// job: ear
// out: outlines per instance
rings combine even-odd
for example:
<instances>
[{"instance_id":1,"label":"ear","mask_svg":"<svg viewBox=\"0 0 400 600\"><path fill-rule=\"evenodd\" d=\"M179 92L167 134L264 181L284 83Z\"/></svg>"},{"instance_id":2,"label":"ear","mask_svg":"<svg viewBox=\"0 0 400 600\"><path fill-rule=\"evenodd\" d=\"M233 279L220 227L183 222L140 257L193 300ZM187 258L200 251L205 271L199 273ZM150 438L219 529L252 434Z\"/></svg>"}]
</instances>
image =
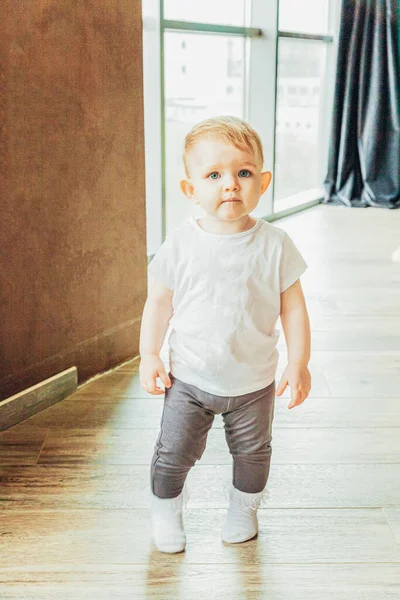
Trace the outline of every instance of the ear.
<instances>
[{"instance_id":1,"label":"ear","mask_svg":"<svg viewBox=\"0 0 400 600\"><path fill-rule=\"evenodd\" d=\"M180 183L180 187L183 193L187 198L192 199L194 195L194 187L191 183L190 181L185 180L181 180Z\"/></svg>"},{"instance_id":2,"label":"ear","mask_svg":"<svg viewBox=\"0 0 400 600\"><path fill-rule=\"evenodd\" d=\"M268 171L266 171L261 173L261 188L260 190L262 196L268 188L272 179L272 173Z\"/></svg>"}]
</instances>

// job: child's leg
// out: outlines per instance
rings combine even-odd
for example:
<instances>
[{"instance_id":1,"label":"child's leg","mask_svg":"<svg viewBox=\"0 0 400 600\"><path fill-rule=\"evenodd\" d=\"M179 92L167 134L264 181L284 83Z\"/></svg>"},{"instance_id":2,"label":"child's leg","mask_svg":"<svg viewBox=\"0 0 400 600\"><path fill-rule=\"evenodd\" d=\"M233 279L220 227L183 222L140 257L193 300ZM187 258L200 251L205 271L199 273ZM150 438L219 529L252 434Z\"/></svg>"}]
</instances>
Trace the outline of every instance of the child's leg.
<instances>
[{"instance_id":1,"label":"child's leg","mask_svg":"<svg viewBox=\"0 0 400 600\"><path fill-rule=\"evenodd\" d=\"M151 488L154 495L160 498L175 498L181 493L185 480L190 469L201 457L205 449L208 432L212 425L214 418L214 413L204 407L193 391L193 386L189 386L177 379L171 378L172 386L166 389L160 432L155 447L151 467Z\"/></svg>"},{"instance_id":2,"label":"child's leg","mask_svg":"<svg viewBox=\"0 0 400 600\"><path fill-rule=\"evenodd\" d=\"M243 405L240 400L240 396L236 398L231 411L223 414L226 440L233 458L233 486L240 491L248 493L255 493L263 491L268 479L272 449L271 446L275 396L275 381L262 392L255 392L252 397L248 396Z\"/></svg>"},{"instance_id":3,"label":"child's leg","mask_svg":"<svg viewBox=\"0 0 400 600\"><path fill-rule=\"evenodd\" d=\"M274 412L275 386L274 381L267 389L242 398L235 398L231 412L223 414L226 438L234 461L233 470L233 485L230 492L230 503L222 534L222 540L231 543L239 543L253 538L258 532L257 512L268 477L269 473L271 454L272 424Z\"/></svg>"},{"instance_id":4,"label":"child's leg","mask_svg":"<svg viewBox=\"0 0 400 600\"><path fill-rule=\"evenodd\" d=\"M161 422L161 430L157 440L151 466L152 514L153 536L157 547L161 552L173 553L182 551L186 544L186 537L184 532L182 514L182 491L186 477L190 469L201 456L205 448L207 435L214 418L214 413L202 405L197 389L176 379L170 374L172 386L166 389L163 414Z\"/></svg>"}]
</instances>

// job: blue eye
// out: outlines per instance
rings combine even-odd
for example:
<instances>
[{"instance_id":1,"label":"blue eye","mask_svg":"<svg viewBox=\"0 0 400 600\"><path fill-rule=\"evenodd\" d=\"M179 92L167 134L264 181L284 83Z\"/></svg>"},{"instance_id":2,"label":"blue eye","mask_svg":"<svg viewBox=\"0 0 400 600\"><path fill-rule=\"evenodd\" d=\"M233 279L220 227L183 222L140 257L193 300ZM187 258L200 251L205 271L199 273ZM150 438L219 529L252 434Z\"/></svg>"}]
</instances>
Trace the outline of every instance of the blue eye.
<instances>
[{"instance_id":1,"label":"blue eye","mask_svg":"<svg viewBox=\"0 0 400 600\"><path fill-rule=\"evenodd\" d=\"M249 170L245 169L239 171L239 177L245 177L243 178L249 177L251 176L251 172Z\"/></svg>"},{"instance_id":2,"label":"blue eye","mask_svg":"<svg viewBox=\"0 0 400 600\"><path fill-rule=\"evenodd\" d=\"M220 175L216 172L212 172L211 174L210 172L209 178L212 179L218 179Z\"/></svg>"}]
</instances>

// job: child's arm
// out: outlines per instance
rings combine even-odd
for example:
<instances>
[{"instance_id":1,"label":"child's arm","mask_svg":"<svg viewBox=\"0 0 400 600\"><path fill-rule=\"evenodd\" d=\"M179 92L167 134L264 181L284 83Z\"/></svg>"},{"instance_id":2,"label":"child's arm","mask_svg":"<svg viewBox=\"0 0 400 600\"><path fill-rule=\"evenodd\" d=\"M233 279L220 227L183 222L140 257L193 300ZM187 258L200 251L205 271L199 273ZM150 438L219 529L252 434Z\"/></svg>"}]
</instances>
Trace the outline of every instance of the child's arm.
<instances>
[{"instance_id":1,"label":"child's arm","mask_svg":"<svg viewBox=\"0 0 400 600\"><path fill-rule=\"evenodd\" d=\"M291 401L288 407L289 409L301 404L308 396L311 386L311 377L307 366L310 359L310 327L308 315L300 280L298 280L281 294L281 311L280 315L286 341L288 356L288 363L283 373L275 394L279 397L284 391L288 384L291 388Z\"/></svg>"},{"instance_id":2,"label":"child's arm","mask_svg":"<svg viewBox=\"0 0 400 600\"><path fill-rule=\"evenodd\" d=\"M173 291L157 280L153 280L148 295L144 308L142 316L140 339L140 345L139 349L141 360L139 369L140 373L140 382L145 391L157 395L163 394L164 390L156 386L156 378L159 377L166 387L170 387L171 383L159 354L163 344L168 328L170 319L173 313L172 301Z\"/></svg>"}]
</instances>

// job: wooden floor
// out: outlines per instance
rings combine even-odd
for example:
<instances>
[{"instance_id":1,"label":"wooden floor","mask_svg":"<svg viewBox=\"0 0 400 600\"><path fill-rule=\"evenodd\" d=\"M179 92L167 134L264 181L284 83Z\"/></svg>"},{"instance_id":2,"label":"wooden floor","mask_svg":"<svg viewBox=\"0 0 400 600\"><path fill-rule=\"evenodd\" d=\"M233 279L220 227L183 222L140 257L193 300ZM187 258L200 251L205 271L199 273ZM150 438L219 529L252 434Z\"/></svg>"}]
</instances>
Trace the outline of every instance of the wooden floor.
<instances>
[{"instance_id":1,"label":"wooden floor","mask_svg":"<svg viewBox=\"0 0 400 600\"><path fill-rule=\"evenodd\" d=\"M290 232L310 266L303 280L313 331L312 360L313 389L308 400L300 407L288 411L289 393L276 401L268 503L260 511L260 533L256 540L240 545L224 545L219 538L227 502L226 491L232 469L219 417L210 433L207 451L189 476L191 495L185 515L188 544L185 554L168 556L158 553L152 544L148 509L149 463L159 424L163 397L151 397L140 388L136 360L80 388L76 394L0 435L0 519L0 596L2 600L133 599L327 600L398 600L400 596L400 266L390 262L390 255L400 242L400 211L319 206L274 224ZM280 342L281 356L278 377L286 363L282 336Z\"/></svg>"}]
</instances>

